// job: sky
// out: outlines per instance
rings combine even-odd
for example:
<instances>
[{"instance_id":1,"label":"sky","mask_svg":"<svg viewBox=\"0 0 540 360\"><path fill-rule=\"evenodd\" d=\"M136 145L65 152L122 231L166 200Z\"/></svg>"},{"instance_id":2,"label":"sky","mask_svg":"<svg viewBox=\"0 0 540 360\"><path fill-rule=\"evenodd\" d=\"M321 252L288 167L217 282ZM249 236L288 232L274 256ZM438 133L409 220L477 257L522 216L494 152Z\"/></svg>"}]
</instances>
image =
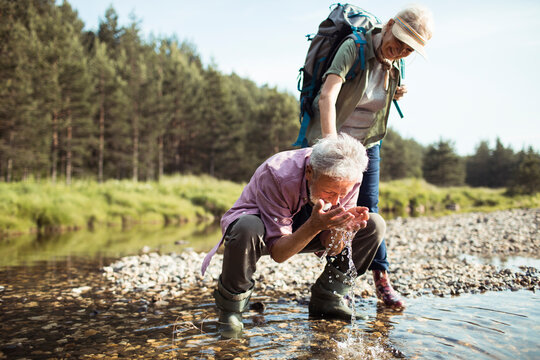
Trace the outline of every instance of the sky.
<instances>
[{"instance_id":1,"label":"sky","mask_svg":"<svg viewBox=\"0 0 540 360\"><path fill-rule=\"evenodd\" d=\"M486 139L493 148L496 138L517 151L532 145L536 151L540 151L540 100L538 87L540 83L540 38L537 34L540 27L540 0L463 0L447 1L426 0L418 2L433 11L435 24L433 37L426 47L428 61L414 53L407 58L404 82L409 91L399 104L405 116L402 120L392 106L389 125L405 137L414 139L425 146L441 140L452 140L459 155L473 154L479 142ZM188 41L194 44L205 65L214 64L224 75L233 72L258 84L271 86L298 96L297 83L298 70L303 65L309 44L304 35L316 33L318 26L329 14L329 7L336 1L310 0L209 0L202 2L178 0L68 0L84 22L86 30L96 30L108 7L112 5L118 14L120 25L130 25L134 16L140 22L143 38L176 36L180 41ZM395 0L366 0L356 4L369 11L385 22L410 2ZM291 134L292 141L297 134Z\"/></svg>"}]
</instances>

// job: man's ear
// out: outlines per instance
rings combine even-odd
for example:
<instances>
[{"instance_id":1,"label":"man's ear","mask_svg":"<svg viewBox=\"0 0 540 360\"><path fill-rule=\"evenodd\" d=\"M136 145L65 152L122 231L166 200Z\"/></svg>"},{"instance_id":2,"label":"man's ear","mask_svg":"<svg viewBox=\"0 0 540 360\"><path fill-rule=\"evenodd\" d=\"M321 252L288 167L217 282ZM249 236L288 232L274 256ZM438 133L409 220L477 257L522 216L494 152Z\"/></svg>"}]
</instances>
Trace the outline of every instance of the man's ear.
<instances>
[{"instance_id":1,"label":"man's ear","mask_svg":"<svg viewBox=\"0 0 540 360\"><path fill-rule=\"evenodd\" d=\"M306 174L306 180L308 181L312 181L313 177L313 170L310 164L306 165L305 176Z\"/></svg>"}]
</instances>

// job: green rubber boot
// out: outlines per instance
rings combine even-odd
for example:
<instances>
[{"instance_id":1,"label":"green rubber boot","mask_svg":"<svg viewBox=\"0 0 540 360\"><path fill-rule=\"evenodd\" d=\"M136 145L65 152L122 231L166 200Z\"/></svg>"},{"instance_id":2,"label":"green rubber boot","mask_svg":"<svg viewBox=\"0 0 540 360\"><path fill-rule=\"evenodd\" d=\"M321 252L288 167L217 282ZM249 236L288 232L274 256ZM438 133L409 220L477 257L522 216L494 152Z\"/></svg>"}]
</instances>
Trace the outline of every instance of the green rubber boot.
<instances>
[{"instance_id":1,"label":"green rubber boot","mask_svg":"<svg viewBox=\"0 0 540 360\"><path fill-rule=\"evenodd\" d=\"M237 294L231 293L223 287L220 280L218 283L218 288L214 292L215 301L219 311L218 330L222 336L222 337L227 339L240 337L243 329L242 312L248 307L249 301L253 288L243 293Z\"/></svg>"},{"instance_id":2,"label":"green rubber boot","mask_svg":"<svg viewBox=\"0 0 540 360\"><path fill-rule=\"evenodd\" d=\"M351 321L352 313L347 301L343 296L349 293L350 287L348 284L350 280L345 274L329 264L327 264L323 272L319 277L311 288L312 295L309 304L309 315L316 317L331 318Z\"/></svg>"}]
</instances>

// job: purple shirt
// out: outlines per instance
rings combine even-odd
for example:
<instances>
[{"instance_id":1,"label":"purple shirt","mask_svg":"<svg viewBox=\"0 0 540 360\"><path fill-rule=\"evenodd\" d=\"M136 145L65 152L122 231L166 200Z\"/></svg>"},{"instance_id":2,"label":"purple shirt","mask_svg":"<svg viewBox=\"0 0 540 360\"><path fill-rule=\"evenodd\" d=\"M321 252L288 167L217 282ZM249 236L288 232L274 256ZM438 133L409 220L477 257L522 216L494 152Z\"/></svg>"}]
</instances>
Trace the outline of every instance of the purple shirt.
<instances>
[{"instance_id":1,"label":"purple shirt","mask_svg":"<svg viewBox=\"0 0 540 360\"><path fill-rule=\"evenodd\" d=\"M258 167L251 179L244 189L241 195L230 210L225 213L221 220L221 228L224 236L229 225L242 215L259 215L265 227L266 232L264 241L269 251L276 240L283 236L292 234L293 217L309 200L305 175L305 171L313 148L304 148L296 150L281 152L271 157ZM357 183L353 188L341 201L341 205L346 209L356 206L360 183ZM204 273L212 257L223 242L223 236L218 244L208 253L203 262L202 273Z\"/></svg>"}]
</instances>

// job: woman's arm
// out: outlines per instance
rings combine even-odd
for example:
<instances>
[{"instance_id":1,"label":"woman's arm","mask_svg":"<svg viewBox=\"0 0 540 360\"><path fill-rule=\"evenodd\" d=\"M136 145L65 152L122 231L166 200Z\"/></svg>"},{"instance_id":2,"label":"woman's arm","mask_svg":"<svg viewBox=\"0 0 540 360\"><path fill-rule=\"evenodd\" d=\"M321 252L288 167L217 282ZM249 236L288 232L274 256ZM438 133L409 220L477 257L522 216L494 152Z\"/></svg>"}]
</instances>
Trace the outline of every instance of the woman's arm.
<instances>
[{"instance_id":1,"label":"woman's arm","mask_svg":"<svg viewBox=\"0 0 540 360\"><path fill-rule=\"evenodd\" d=\"M336 102L343 83L342 79L339 75L329 74L326 78L321 89L321 94L319 100L319 105L321 126L322 136L325 137L329 135L337 135L336 122Z\"/></svg>"}]
</instances>

